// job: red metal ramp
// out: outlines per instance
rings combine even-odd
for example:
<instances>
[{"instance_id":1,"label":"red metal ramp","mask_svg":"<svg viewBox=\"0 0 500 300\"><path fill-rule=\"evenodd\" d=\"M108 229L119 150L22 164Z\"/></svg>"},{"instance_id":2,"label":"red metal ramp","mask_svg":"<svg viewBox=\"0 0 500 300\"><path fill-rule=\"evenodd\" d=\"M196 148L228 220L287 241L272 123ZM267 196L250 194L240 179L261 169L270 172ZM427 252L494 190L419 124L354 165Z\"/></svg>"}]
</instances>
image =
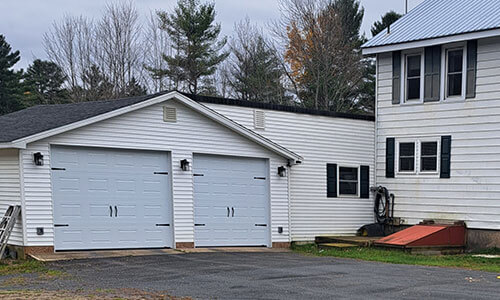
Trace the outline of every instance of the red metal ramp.
<instances>
[{"instance_id":1,"label":"red metal ramp","mask_svg":"<svg viewBox=\"0 0 500 300\"><path fill-rule=\"evenodd\" d=\"M433 225L416 225L375 241L374 245L394 247L410 248L415 247L465 247L465 226L461 225Z\"/></svg>"}]
</instances>

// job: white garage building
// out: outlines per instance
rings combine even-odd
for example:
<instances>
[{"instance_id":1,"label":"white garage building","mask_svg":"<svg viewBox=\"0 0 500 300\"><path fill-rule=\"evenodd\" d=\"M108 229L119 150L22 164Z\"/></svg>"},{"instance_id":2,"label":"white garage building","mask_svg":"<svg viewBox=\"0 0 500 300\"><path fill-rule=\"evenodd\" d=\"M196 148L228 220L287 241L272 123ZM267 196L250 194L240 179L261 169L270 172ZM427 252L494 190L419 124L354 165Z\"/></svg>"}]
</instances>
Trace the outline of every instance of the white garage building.
<instances>
[{"instance_id":1,"label":"white garage building","mask_svg":"<svg viewBox=\"0 0 500 300\"><path fill-rule=\"evenodd\" d=\"M232 246L252 246L285 247L292 241L312 240L319 234L353 234L361 225L372 222L372 206L368 189L374 175L374 117L350 115L234 100L184 95L175 91L154 95L116 100L60 105L38 106L0 117L0 213L4 213L9 205L21 205L22 213L9 240L10 245L22 247L29 253L65 250Z\"/></svg>"}]
</instances>

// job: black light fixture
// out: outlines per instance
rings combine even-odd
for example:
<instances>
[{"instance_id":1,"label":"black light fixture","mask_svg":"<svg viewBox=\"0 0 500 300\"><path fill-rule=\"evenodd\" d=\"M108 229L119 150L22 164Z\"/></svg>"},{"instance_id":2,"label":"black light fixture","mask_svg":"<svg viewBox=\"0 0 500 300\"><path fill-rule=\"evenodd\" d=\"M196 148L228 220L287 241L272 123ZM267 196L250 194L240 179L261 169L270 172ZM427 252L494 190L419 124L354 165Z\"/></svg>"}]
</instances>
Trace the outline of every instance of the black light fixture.
<instances>
[{"instance_id":1,"label":"black light fixture","mask_svg":"<svg viewBox=\"0 0 500 300\"><path fill-rule=\"evenodd\" d=\"M180 161L180 168L184 171L189 171L190 169L190 164L188 160L186 159L184 159Z\"/></svg>"},{"instance_id":2,"label":"black light fixture","mask_svg":"<svg viewBox=\"0 0 500 300\"><path fill-rule=\"evenodd\" d=\"M33 154L33 160L35 165L38 166L42 166L44 165L44 161L42 153L38 152Z\"/></svg>"},{"instance_id":3,"label":"black light fixture","mask_svg":"<svg viewBox=\"0 0 500 300\"><path fill-rule=\"evenodd\" d=\"M286 167L282 166L281 166L279 167L278 168L278 175L281 177L286 177L287 175L287 171Z\"/></svg>"}]
</instances>

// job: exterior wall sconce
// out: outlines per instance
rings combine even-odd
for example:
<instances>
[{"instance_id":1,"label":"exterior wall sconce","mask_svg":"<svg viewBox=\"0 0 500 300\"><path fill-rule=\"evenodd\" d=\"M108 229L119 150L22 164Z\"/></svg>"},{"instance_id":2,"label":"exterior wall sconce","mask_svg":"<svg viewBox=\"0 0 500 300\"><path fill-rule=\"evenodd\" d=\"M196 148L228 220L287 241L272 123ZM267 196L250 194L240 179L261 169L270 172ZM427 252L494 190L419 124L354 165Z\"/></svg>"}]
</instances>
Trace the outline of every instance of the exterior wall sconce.
<instances>
[{"instance_id":1,"label":"exterior wall sconce","mask_svg":"<svg viewBox=\"0 0 500 300\"><path fill-rule=\"evenodd\" d=\"M43 153L38 152L33 154L33 160L35 165L38 166L43 166L44 164L44 158L42 154Z\"/></svg>"},{"instance_id":2,"label":"exterior wall sconce","mask_svg":"<svg viewBox=\"0 0 500 300\"><path fill-rule=\"evenodd\" d=\"M190 164L188 160L186 159L184 159L180 161L180 168L184 171L189 171L190 169Z\"/></svg>"},{"instance_id":3,"label":"exterior wall sconce","mask_svg":"<svg viewBox=\"0 0 500 300\"><path fill-rule=\"evenodd\" d=\"M279 177L286 177L287 175L287 171L286 167L282 166L281 166L279 167L278 168L278 173Z\"/></svg>"}]
</instances>

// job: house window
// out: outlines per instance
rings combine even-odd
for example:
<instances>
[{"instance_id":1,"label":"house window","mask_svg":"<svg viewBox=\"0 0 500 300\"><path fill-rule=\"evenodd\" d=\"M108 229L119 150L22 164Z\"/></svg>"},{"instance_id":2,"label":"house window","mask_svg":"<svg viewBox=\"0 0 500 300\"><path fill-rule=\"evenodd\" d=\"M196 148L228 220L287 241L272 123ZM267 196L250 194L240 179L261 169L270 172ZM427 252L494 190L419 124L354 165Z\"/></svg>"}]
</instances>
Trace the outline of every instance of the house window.
<instances>
[{"instance_id":1,"label":"house window","mask_svg":"<svg viewBox=\"0 0 500 300\"><path fill-rule=\"evenodd\" d=\"M421 172L436 172L437 170L438 152L438 142L434 141L430 142L421 142L420 161L421 164L420 169Z\"/></svg>"},{"instance_id":2,"label":"house window","mask_svg":"<svg viewBox=\"0 0 500 300\"><path fill-rule=\"evenodd\" d=\"M414 172L415 170L415 143L413 142L407 142L403 143L399 143L399 171L402 172Z\"/></svg>"},{"instance_id":3,"label":"house window","mask_svg":"<svg viewBox=\"0 0 500 300\"><path fill-rule=\"evenodd\" d=\"M448 97L463 96L464 70L464 51L463 47L458 49L450 49L446 51L446 96Z\"/></svg>"},{"instance_id":4,"label":"house window","mask_svg":"<svg viewBox=\"0 0 500 300\"><path fill-rule=\"evenodd\" d=\"M421 53L416 55L407 55L406 58L406 86L405 84L406 90L406 100L420 100L421 98L422 64L422 57Z\"/></svg>"},{"instance_id":5,"label":"house window","mask_svg":"<svg viewBox=\"0 0 500 300\"><path fill-rule=\"evenodd\" d=\"M339 195L358 196L359 178L358 174L359 172L359 168L351 167L339 167Z\"/></svg>"}]
</instances>

